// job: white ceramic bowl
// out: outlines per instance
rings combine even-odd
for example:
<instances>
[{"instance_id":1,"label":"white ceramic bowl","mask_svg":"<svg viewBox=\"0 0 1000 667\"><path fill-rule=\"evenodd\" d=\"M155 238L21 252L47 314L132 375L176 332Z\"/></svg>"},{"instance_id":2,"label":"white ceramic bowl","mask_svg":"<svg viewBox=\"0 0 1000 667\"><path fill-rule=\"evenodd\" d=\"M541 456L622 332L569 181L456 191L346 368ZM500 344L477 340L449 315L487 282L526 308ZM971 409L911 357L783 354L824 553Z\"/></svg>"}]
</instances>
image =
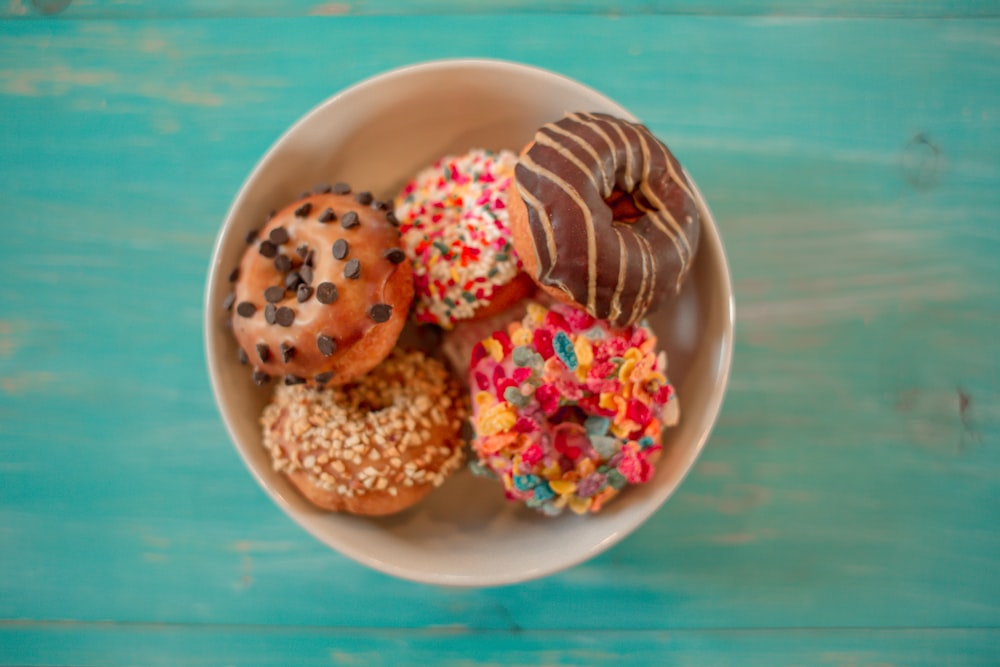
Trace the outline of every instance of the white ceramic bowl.
<instances>
[{"instance_id":1,"label":"white ceramic bowl","mask_svg":"<svg viewBox=\"0 0 1000 667\"><path fill-rule=\"evenodd\" d=\"M430 583L461 586L487 586L514 583L550 574L595 556L633 531L673 493L704 445L721 406L729 372L732 349L733 308L730 278L722 245L712 218L706 220L695 267L676 306L650 318L670 357L670 377L679 394L682 410L681 424L665 433L663 454L652 482L626 490L597 515L580 517L570 514L551 519L505 501L498 482L461 471L411 510L389 518L373 519L322 512L310 506L272 466L261 442L258 418L270 391L253 386L247 368L238 364L236 344L224 326L221 301L230 289L226 277L245 249L245 232L261 225L267 211L279 208L316 183L345 180L388 201L408 177L439 156L476 147L520 150L541 125L574 110L600 111L633 119L626 109L584 85L548 71L508 62L465 59L424 63L380 74L338 93L302 118L264 155L239 192L218 235L206 286L204 327L208 366L216 401L234 444L257 481L288 515L318 539L359 562L395 576Z\"/></svg>"}]
</instances>

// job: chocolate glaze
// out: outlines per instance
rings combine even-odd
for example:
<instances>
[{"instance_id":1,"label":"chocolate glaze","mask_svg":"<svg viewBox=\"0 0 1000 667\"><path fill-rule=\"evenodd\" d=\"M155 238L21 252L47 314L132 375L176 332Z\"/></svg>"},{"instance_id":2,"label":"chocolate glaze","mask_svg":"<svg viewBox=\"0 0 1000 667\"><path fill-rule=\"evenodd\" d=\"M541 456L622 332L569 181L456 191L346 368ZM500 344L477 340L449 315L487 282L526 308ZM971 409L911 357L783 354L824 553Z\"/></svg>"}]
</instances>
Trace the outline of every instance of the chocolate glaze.
<instances>
[{"instance_id":1,"label":"chocolate glaze","mask_svg":"<svg viewBox=\"0 0 1000 667\"><path fill-rule=\"evenodd\" d=\"M521 158L515 172L518 191L525 203L539 267L538 282L562 289L591 314L621 327L636 322L668 294L679 292L699 244L701 215L690 185L679 163L665 146L643 126L600 113L572 113L539 129L533 143ZM620 200L623 192L632 200L624 207L640 214L632 221L615 220L610 201Z\"/></svg>"}]
</instances>

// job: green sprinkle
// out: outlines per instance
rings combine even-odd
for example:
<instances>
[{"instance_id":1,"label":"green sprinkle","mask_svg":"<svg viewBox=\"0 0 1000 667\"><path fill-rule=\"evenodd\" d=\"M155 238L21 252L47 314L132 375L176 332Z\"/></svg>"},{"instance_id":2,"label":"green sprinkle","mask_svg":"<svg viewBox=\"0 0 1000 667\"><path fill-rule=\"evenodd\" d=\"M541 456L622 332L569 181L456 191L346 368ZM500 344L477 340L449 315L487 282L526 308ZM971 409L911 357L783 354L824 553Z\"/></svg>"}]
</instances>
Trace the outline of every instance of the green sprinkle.
<instances>
[{"instance_id":1,"label":"green sprinkle","mask_svg":"<svg viewBox=\"0 0 1000 667\"><path fill-rule=\"evenodd\" d=\"M506 253L499 253L495 255L495 259L499 262L507 261L509 259L509 255Z\"/></svg>"},{"instance_id":2,"label":"green sprinkle","mask_svg":"<svg viewBox=\"0 0 1000 667\"><path fill-rule=\"evenodd\" d=\"M620 448L618 440L614 437L603 436L593 436L589 439L594 448L601 457L606 460L611 458L614 454L618 452Z\"/></svg>"},{"instance_id":3,"label":"green sprinkle","mask_svg":"<svg viewBox=\"0 0 1000 667\"><path fill-rule=\"evenodd\" d=\"M509 386L504 390L504 399L513 406L519 408L526 406L529 401L529 398L523 395L517 387Z\"/></svg>"},{"instance_id":4,"label":"green sprinkle","mask_svg":"<svg viewBox=\"0 0 1000 667\"><path fill-rule=\"evenodd\" d=\"M469 292L462 292L462 298L469 303L473 303L477 300L474 294Z\"/></svg>"},{"instance_id":5,"label":"green sprinkle","mask_svg":"<svg viewBox=\"0 0 1000 667\"><path fill-rule=\"evenodd\" d=\"M528 346L516 346L512 352L512 359L515 365L521 367L528 366L534 353L533 349Z\"/></svg>"},{"instance_id":6,"label":"green sprinkle","mask_svg":"<svg viewBox=\"0 0 1000 667\"><path fill-rule=\"evenodd\" d=\"M611 487L617 490L624 488L627 484L626 478L617 470L610 470L607 475L607 481Z\"/></svg>"},{"instance_id":7,"label":"green sprinkle","mask_svg":"<svg viewBox=\"0 0 1000 667\"><path fill-rule=\"evenodd\" d=\"M488 278L493 278L499 273L499 269L498 268L494 266L489 271L487 275Z\"/></svg>"},{"instance_id":8,"label":"green sprinkle","mask_svg":"<svg viewBox=\"0 0 1000 667\"><path fill-rule=\"evenodd\" d=\"M444 297L443 300L446 305L450 308L452 308L456 307L456 303L450 298L448 297Z\"/></svg>"}]
</instances>

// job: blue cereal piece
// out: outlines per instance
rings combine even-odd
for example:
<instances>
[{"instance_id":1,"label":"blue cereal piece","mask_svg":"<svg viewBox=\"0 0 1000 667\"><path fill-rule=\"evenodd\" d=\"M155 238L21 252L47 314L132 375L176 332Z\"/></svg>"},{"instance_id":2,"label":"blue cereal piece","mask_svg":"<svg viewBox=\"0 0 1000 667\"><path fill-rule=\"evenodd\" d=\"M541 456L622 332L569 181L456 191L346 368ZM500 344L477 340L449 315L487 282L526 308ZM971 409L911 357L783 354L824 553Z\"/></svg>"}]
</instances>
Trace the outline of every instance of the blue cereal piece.
<instances>
[{"instance_id":1,"label":"blue cereal piece","mask_svg":"<svg viewBox=\"0 0 1000 667\"><path fill-rule=\"evenodd\" d=\"M641 449L646 449L654 445L655 443L654 439L649 436L644 436L639 440L639 444Z\"/></svg>"},{"instance_id":2,"label":"blue cereal piece","mask_svg":"<svg viewBox=\"0 0 1000 667\"><path fill-rule=\"evenodd\" d=\"M535 475L529 475L515 475L513 478L513 482L516 489L520 491L528 491L538 486L542 482L541 478Z\"/></svg>"},{"instance_id":3,"label":"blue cereal piece","mask_svg":"<svg viewBox=\"0 0 1000 667\"><path fill-rule=\"evenodd\" d=\"M558 331L553 338L553 348L557 356L566 366L570 371L575 371L578 366L578 361L573 344L568 335L563 331Z\"/></svg>"},{"instance_id":4,"label":"blue cereal piece","mask_svg":"<svg viewBox=\"0 0 1000 667\"><path fill-rule=\"evenodd\" d=\"M543 482L534 488L534 493L533 498L542 501L548 500L554 497L555 494L547 482Z\"/></svg>"},{"instance_id":5,"label":"blue cereal piece","mask_svg":"<svg viewBox=\"0 0 1000 667\"><path fill-rule=\"evenodd\" d=\"M615 438L607 436L593 436L590 439L592 445L602 459L607 460L619 451L620 447L619 441Z\"/></svg>"},{"instance_id":6,"label":"blue cereal piece","mask_svg":"<svg viewBox=\"0 0 1000 667\"><path fill-rule=\"evenodd\" d=\"M584 425L586 432L589 437L605 436L608 432L611 423L609 419L605 417L593 415L586 418Z\"/></svg>"}]
</instances>

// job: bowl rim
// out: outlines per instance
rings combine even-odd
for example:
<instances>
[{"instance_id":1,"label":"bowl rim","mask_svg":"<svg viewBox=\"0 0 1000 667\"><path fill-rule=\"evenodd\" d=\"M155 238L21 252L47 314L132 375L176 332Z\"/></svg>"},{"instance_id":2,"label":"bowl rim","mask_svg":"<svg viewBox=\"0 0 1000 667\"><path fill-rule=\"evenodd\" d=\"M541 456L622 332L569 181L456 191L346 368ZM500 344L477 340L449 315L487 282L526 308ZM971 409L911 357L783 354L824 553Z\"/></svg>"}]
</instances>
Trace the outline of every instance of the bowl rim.
<instances>
[{"instance_id":1,"label":"bowl rim","mask_svg":"<svg viewBox=\"0 0 1000 667\"><path fill-rule=\"evenodd\" d=\"M220 335L211 306L213 289L222 271L218 262L227 233L261 171L283 144L313 118L343 98L418 72L482 67L511 71L576 87L620 110L622 117L638 121L632 113L604 94L573 78L541 67L508 60L472 57L436 59L409 64L380 72L358 81L327 97L301 116L279 136L259 158L240 186L227 211L213 244L203 296L203 341L205 357L214 402L233 446L257 483L281 510L311 536L330 548L362 565L398 578L419 583L455 587L480 588L510 585L540 578L568 569L597 556L630 535L664 505L691 472L717 423L728 388L734 348L735 307L730 266L714 216L693 178L685 172L706 214L702 242L709 241L718 249L720 271L716 277L721 283L725 298L721 353L719 360L719 386L711 395L705 409L711 416L707 424L698 435L687 464L673 479L656 490L645 507L599 542L566 558L529 569L501 574L491 573L475 575L434 572L387 562L347 542L330 540L318 531L272 487L247 454L225 409L220 385L221 367L213 351L214 343Z\"/></svg>"}]
</instances>

